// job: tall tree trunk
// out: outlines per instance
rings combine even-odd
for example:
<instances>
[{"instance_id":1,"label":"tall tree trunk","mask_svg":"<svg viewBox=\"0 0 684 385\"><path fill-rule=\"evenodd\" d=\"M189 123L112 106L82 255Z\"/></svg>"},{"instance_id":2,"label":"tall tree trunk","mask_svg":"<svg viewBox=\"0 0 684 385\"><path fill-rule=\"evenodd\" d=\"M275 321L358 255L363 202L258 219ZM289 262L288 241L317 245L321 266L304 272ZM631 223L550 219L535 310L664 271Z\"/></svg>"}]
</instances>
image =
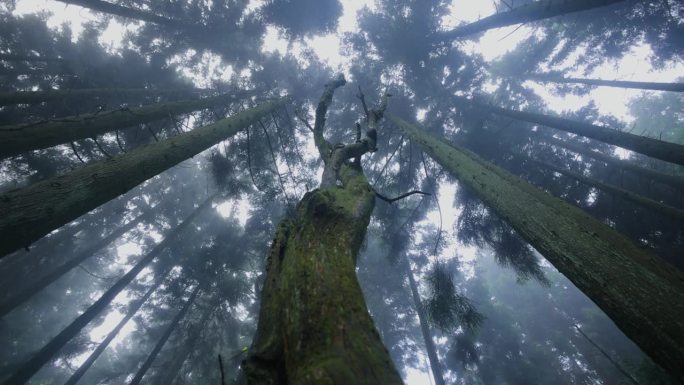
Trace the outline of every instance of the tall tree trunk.
<instances>
[{"instance_id":1,"label":"tall tree trunk","mask_svg":"<svg viewBox=\"0 0 684 385\"><path fill-rule=\"evenodd\" d=\"M201 284L198 284L193 291L189 299L185 303L185 304L179 313L175 316L167 327L155 346L141 366L134 377L128 385L139 385L142 379L171 335L179 323L185 316L201 290Z\"/></svg>"},{"instance_id":2,"label":"tall tree trunk","mask_svg":"<svg viewBox=\"0 0 684 385\"><path fill-rule=\"evenodd\" d=\"M119 129L195 111L201 109L224 105L236 100L239 95L226 94L217 96L199 99L150 104L142 107L128 108L122 108L98 113L58 118L42 122L0 126L0 159L20 154L24 152L51 147L59 144L92 137Z\"/></svg>"},{"instance_id":3,"label":"tall tree trunk","mask_svg":"<svg viewBox=\"0 0 684 385\"><path fill-rule=\"evenodd\" d=\"M146 267L189 226L196 217L207 208L211 207L212 200L219 194L214 194L207 199L191 214L132 268L125 274L92 305L35 354L23 363L2 385L23 385L45 364L55 357L57 353L93 319L104 310L119 293Z\"/></svg>"},{"instance_id":4,"label":"tall tree trunk","mask_svg":"<svg viewBox=\"0 0 684 385\"><path fill-rule=\"evenodd\" d=\"M532 73L534 74L521 75L520 77L536 81L562 83L576 83L597 86L602 86L651 90L680 92L684 92L684 83L643 82L633 81L607 80L564 77L559 75L542 73Z\"/></svg>"},{"instance_id":5,"label":"tall tree trunk","mask_svg":"<svg viewBox=\"0 0 684 385\"><path fill-rule=\"evenodd\" d=\"M216 305L215 301L212 301L203 312L201 318L188 334L183 345L180 347L181 351L176 354L168 365L165 366L163 370L159 371L153 383L157 385L171 385L188 357L192 352L199 341L200 335L214 311Z\"/></svg>"},{"instance_id":6,"label":"tall tree trunk","mask_svg":"<svg viewBox=\"0 0 684 385\"><path fill-rule=\"evenodd\" d=\"M629 133L605 127L547 115L506 109L472 101L461 97L454 97L457 102L464 105L470 105L487 112L520 120L539 124L590 138L637 152L651 157L684 166L684 145L659 140Z\"/></svg>"},{"instance_id":7,"label":"tall tree trunk","mask_svg":"<svg viewBox=\"0 0 684 385\"><path fill-rule=\"evenodd\" d=\"M26 91L0 92L0 106L4 105L21 104L35 104L43 102L70 99L78 99L95 98L111 96L147 96L175 94L180 95L186 95L193 92L197 92L199 90L185 89L161 89L163 90L140 88L90 88L88 89L76 89L36 91ZM74 117L72 118L62 118L65 119L78 119Z\"/></svg>"},{"instance_id":8,"label":"tall tree trunk","mask_svg":"<svg viewBox=\"0 0 684 385\"><path fill-rule=\"evenodd\" d=\"M574 179L586 185L594 187L603 191L632 202L658 212L664 215L684 222L684 210L679 209L656 201L607 183L591 178L585 176L566 169L561 168L547 163L536 160L532 161L548 169Z\"/></svg>"},{"instance_id":9,"label":"tall tree trunk","mask_svg":"<svg viewBox=\"0 0 684 385\"><path fill-rule=\"evenodd\" d=\"M161 25L175 29L184 29L202 28L204 25L199 25L168 18L154 14L150 12L138 9L126 7L99 0L57 0L65 3L80 6L95 11L132 19L148 22Z\"/></svg>"},{"instance_id":10,"label":"tall tree trunk","mask_svg":"<svg viewBox=\"0 0 684 385\"><path fill-rule=\"evenodd\" d=\"M539 0L514 8L510 11L498 13L484 18L472 23L461 26L449 31L440 33L440 37L442 41L446 41L464 37L473 34L496 28L503 27L520 23L525 23L576 12L585 11L621 2L625 0Z\"/></svg>"},{"instance_id":11,"label":"tall tree trunk","mask_svg":"<svg viewBox=\"0 0 684 385\"><path fill-rule=\"evenodd\" d=\"M640 248L609 227L597 221L581 210L551 196L496 166L481 159L471 152L433 137L417 127L387 113L387 118L424 149L430 156L472 190L495 212L512 226L515 230L608 315L623 332L647 354L681 381L684 377L684 369L681 365L684 359L684 275L656 256Z\"/></svg>"},{"instance_id":12,"label":"tall tree trunk","mask_svg":"<svg viewBox=\"0 0 684 385\"><path fill-rule=\"evenodd\" d=\"M445 385L444 378L438 357L435 345L430 332L427 315L423 306L409 262L404 260L405 270L405 274L407 275L414 303L419 320L421 330L425 343L429 361L433 376L436 385Z\"/></svg>"},{"instance_id":13,"label":"tall tree trunk","mask_svg":"<svg viewBox=\"0 0 684 385\"><path fill-rule=\"evenodd\" d=\"M65 175L48 179L24 188L13 190L0 195L0 232L5 240L0 245L0 256L29 245L44 235L108 201L128 191L137 185L178 163L195 155L217 143L230 137L283 105L288 98L282 98L242 112L209 125L176 136L163 141L139 148L114 158L94 163L73 171Z\"/></svg>"},{"instance_id":14,"label":"tall tree trunk","mask_svg":"<svg viewBox=\"0 0 684 385\"><path fill-rule=\"evenodd\" d=\"M170 269L165 272L165 273L155 277L155 281L142 297L129 306L128 312L122 320L110 331L106 337L89 356L69 378L64 385L75 385L100 356L109 345L113 339L117 336L120 331L137 312L152 294L164 281Z\"/></svg>"},{"instance_id":15,"label":"tall tree trunk","mask_svg":"<svg viewBox=\"0 0 684 385\"><path fill-rule=\"evenodd\" d=\"M675 188L684 189L684 179L673 175L664 173L647 168L639 166L628 160L621 159L591 150L581 145L564 140L560 140L549 136L540 138L541 141L557 147L561 147L581 155L590 157L605 163L610 166L619 169L623 169L631 172L640 177L658 182Z\"/></svg>"},{"instance_id":16,"label":"tall tree trunk","mask_svg":"<svg viewBox=\"0 0 684 385\"><path fill-rule=\"evenodd\" d=\"M0 303L0 318L1 318L42 290L100 250L104 248L137 225L147 214L141 214L141 215L122 226L95 244L85 249L65 263L53 269L52 271L30 284L18 293L7 300Z\"/></svg>"},{"instance_id":17,"label":"tall tree trunk","mask_svg":"<svg viewBox=\"0 0 684 385\"><path fill-rule=\"evenodd\" d=\"M249 384L401 384L400 379L373 325L356 277L355 267L357 254L366 231L374 204L374 193L361 172L343 188L333 186L308 192L300 203L294 220L281 223L267 259L267 273L262 295L257 331L248 357L243 365Z\"/></svg>"}]
</instances>

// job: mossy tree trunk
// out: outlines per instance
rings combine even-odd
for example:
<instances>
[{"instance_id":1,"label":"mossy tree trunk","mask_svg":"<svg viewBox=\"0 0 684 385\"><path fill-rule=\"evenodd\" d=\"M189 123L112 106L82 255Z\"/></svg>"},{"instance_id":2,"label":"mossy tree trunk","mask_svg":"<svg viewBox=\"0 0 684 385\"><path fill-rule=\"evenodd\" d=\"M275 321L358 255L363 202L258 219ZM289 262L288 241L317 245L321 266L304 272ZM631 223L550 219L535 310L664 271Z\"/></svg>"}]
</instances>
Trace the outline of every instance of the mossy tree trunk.
<instances>
[{"instance_id":1,"label":"mossy tree trunk","mask_svg":"<svg viewBox=\"0 0 684 385\"><path fill-rule=\"evenodd\" d=\"M603 86L623 88L679 92L684 92L684 83L643 82L633 81L607 80L565 77L556 74L540 73L533 73L519 76L521 78L544 82L549 82L573 84L582 84L594 86Z\"/></svg>"},{"instance_id":2,"label":"mossy tree trunk","mask_svg":"<svg viewBox=\"0 0 684 385\"><path fill-rule=\"evenodd\" d=\"M680 381L684 379L684 312L684 275L658 257L640 248L612 229L594 219L579 209L551 196L496 166L481 159L471 152L433 137L417 127L387 113L388 119L395 124L444 168L470 188L495 212L510 225L611 318L619 328L647 354Z\"/></svg>"},{"instance_id":3,"label":"mossy tree trunk","mask_svg":"<svg viewBox=\"0 0 684 385\"><path fill-rule=\"evenodd\" d=\"M165 250L172 242L176 240L204 210L211 207L211 203L218 194L214 194L208 198L197 208L180 224L175 228L158 244L140 260L125 274L120 278L94 303L38 351L21 364L11 376L3 382L3 385L22 385L28 382L30 378L57 354L60 350L109 305L116 296L133 281L137 275Z\"/></svg>"},{"instance_id":4,"label":"mossy tree trunk","mask_svg":"<svg viewBox=\"0 0 684 385\"><path fill-rule=\"evenodd\" d=\"M299 203L294 217L281 223L268 255L266 279L263 287L257 331L248 355L242 366L249 384L400 384L401 380L375 328L356 277L356 258L367 228L374 205L375 195L360 166L360 156L375 149L375 127L386 105L386 97L378 110L369 111L367 136L353 144L331 146L323 137L325 115L335 89L345 84L343 76L328 84L316 111L314 138L320 154L325 163L321 187L305 195Z\"/></svg>"},{"instance_id":5,"label":"mossy tree trunk","mask_svg":"<svg viewBox=\"0 0 684 385\"><path fill-rule=\"evenodd\" d=\"M486 112L519 120L538 124L572 133L637 152L651 157L684 166L684 145L659 140L588 123L541 114L500 108L487 104L472 101L462 97L455 96L454 100L460 105L474 107Z\"/></svg>"},{"instance_id":6,"label":"mossy tree trunk","mask_svg":"<svg viewBox=\"0 0 684 385\"><path fill-rule=\"evenodd\" d=\"M139 124L172 117L202 109L226 105L236 100L239 95L229 94L199 99L150 104L140 107L118 109L83 115L58 118L35 123L0 126L0 159L20 154L28 151L46 148L60 144L92 137Z\"/></svg>"},{"instance_id":7,"label":"mossy tree trunk","mask_svg":"<svg viewBox=\"0 0 684 385\"><path fill-rule=\"evenodd\" d=\"M222 141L284 105L286 98L282 98L261 105L208 125L153 144L141 147L122 155L88 165L64 175L48 179L24 188L13 190L0 195L0 232L4 238L0 246L0 256L29 245L44 235L133 188L144 181Z\"/></svg>"},{"instance_id":8,"label":"mossy tree trunk","mask_svg":"<svg viewBox=\"0 0 684 385\"><path fill-rule=\"evenodd\" d=\"M521 23L525 23L576 12L585 11L624 1L625 0L540 0L516 7L508 11L495 14L481 19L475 22L458 27L450 31L440 33L441 40L446 41L464 37L473 34L496 28L508 26Z\"/></svg>"}]
</instances>

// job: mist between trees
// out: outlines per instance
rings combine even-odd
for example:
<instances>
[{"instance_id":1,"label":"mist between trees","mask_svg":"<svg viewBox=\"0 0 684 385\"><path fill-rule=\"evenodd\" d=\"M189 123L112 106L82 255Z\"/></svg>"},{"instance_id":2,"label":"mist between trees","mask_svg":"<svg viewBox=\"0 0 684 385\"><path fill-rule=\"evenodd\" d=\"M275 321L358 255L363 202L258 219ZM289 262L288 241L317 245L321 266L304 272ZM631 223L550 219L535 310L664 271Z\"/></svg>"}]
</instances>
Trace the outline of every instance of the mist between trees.
<instances>
[{"instance_id":1,"label":"mist between trees","mask_svg":"<svg viewBox=\"0 0 684 385\"><path fill-rule=\"evenodd\" d=\"M26 13L26 0L0 6L0 298L0 384L48 384L531 384L672 384L684 382L684 196L684 130L682 80L665 76L682 63L684 6L677 1L495 1L476 5L461 1L378 0L362 8L350 1L177 1L56 0L67 23L56 29L49 13ZM614 89L631 116L606 115L596 87ZM634 54L637 46L650 50L649 63L631 77L618 66ZM496 33L508 51L489 61L481 54ZM340 41L338 62L325 62L322 42ZM458 17L492 6L490 13L469 22ZM538 92L540 86L568 104L556 106ZM274 36L287 50L272 50Z\"/></svg>"}]
</instances>

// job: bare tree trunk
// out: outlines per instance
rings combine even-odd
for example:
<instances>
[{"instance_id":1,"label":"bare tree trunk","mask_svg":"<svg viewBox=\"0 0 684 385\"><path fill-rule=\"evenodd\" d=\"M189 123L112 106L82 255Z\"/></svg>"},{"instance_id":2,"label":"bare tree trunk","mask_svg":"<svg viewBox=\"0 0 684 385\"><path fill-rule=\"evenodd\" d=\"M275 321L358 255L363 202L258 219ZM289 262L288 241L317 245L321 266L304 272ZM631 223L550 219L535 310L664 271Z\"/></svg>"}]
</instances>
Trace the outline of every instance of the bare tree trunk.
<instances>
[{"instance_id":1,"label":"bare tree trunk","mask_svg":"<svg viewBox=\"0 0 684 385\"><path fill-rule=\"evenodd\" d=\"M0 106L4 105L21 104L35 104L50 101L54 101L70 99L78 99L97 98L113 96L143 96L166 95L173 94L182 95L199 91L191 89L161 89L163 90L140 88L91 88L87 89L76 89L36 91L26 91L0 92ZM78 119L73 116L72 120Z\"/></svg>"},{"instance_id":2,"label":"bare tree trunk","mask_svg":"<svg viewBox=\"0 0 684 385\"><path fill-rule=\"evenodd\" d=\"M525 23L576 12L585 11L621 2L625 0L539 0L514 8L510 11L498 13L484 18L472 23L461 26L449 31L440 33L441 40L446 41L464 37L473 34L496 28L503 27L520 23Z\"/></svg>"},{"instance_id":3,"label":"bare tree trunk","mask_svg":"<svg viewBox=\"0 0 684 385\"><path fill-rule=\"evenodd\" d=\"M241 95L225 94L217 96L199 99L150 104L142 107L124 108L102 112L60 118L34 123L0 126L0 159L20 154L29 151L51 147L59 144L92 137L139 124L149 122L199 110L227 104L236 100Z\"/></svg>"},{"instance_id":4,"label":"bare tree trunk","mask_svg":"<svg viewBox=\"0 0 684 385\"><path fill-rule=\"evenodd\" d=\"M129 306L126 316L110 331L106 337L73 374L70 377L66 382L65 385L75 385L87 371L95 362L121 330L128 322L133 317L152 294L164 281L170 270L167 270L165 273L155 277L155 281L142 297Z\"/></svg>"},{"instance_id":5,"label":"bare tree trunk","mask_svg":"<svg viewBox=\"0 0 684 385\"><path fill-rule=\"evenodd\" d=\"M255 122L283 105L287 99L282 98L239 113L233 116L203 127L176 136L163 141L139 148L114 158L94 163L73 171L65 175L52 178L27 187L10 191L0 195L0 232L5 240L0 245L0 256L29 245L44 235L112 199L128 191L139 184L178 163L195 155L217 143L230 137L242 129Z\"/></svg>"},{"instance_id":6,"label":"bare tree trunk","mask_svg":"<svg viewBox=\"0 0 684 385\"><path fill-rule=\"evenodd\" d=\"M404 260L405 270L405 274L407 275L416 311L418 315L421 330L425 343L429 361L433 376L436 385L445 385L444 377L442 371L434 342L431 335L427 317L417 287L409 262Z\"/></svg>"},{"instance_id":7,"label":"bare tree trunk","mask_svg":"<svg viewBox=\"0 0 684 385\"><path fill-rule=\"evenodd\" d=\"M541 161L531 160L543 167L574 179L589 186L595 187L603 191L658 212L671 218L684 222L684 210L679 209L656 201L642 196L610 184L591 178L585 176L566 169L561 168Z\"/></svg>"},{"instance_id":8,"label":"bare tree trunk","mask_svg":"<svg viewBox=\"0 0 684 385\"><path fill-rule=\"evenodd\" d=\"M67 4L76 5L96 11L126 18L138 20L166 26L175 29L185 29L202 28L202 25L197 25L177 20L171 19L138 9L121 6L100 0L57 0Z\"/></svg>"},{"instance_id":9,"label":"bare tree trunk","mask_svg":"<svg viewBox=\"0 0 684 385\"><path fill-rule=\"evenodd\" d=\"M23 385L44 365L56 356L59 351L91 321L106 308L117 295L173 241L181 234L204 209L211 207L211 203L217 194L207 199L163 240L158 244L130 270L111 287L91 306L42 348L18 368L8 379L4 381L3 385Z\"/></svg>"},{"instance_id":10,"label":"bare tree trunk","mask_svg":"<svg viewBox=\"0 0 684 385\"><path fill-rule=\"evenodd\" d=\"M487 112L520 120L539 124L572 133L637 152L651 157L684 166L684 145L664 141L620 131L602 126L541 114L506 109L472 101L461 97L454 97L458 103L470 105Z\"/></svg>"},{"instance_id":11,"label":"bare tree trunk","mask_svg":"<svg viewBox=\"0 0 684 385\"><path fill-rule=\"evenodd\" d=\"M639 89L648 90L668 91L677 92L684 92L684 83L643 82L633 81L607 80L579 78L565 77L553 74L537 73L532 74L522 75L518 77L544 82L567 83L575 83L596 86L602 86Z\"/></svg>"},{"instance_id":12,"label":"bare tree trunk","mask_svg":"<svg viewBox=\"0 0 684 385\"><path fill-rule=\"evenodd\" d=\"M179 313L175 316L167 327L155 346L141 366L134 377L128 385L139 385L142 379L171 335L179 323L185 316L201 290L201 284L198 284L193 291L189 299L185 303L185 304Z\"/></svg>"},{"instance_id":13,"label":"bare tree trunk","mask_svg":"<svg viewBox=\"0 0 684 385\"><path fill-rule=\"evenodd\" d=\"M567 141L559 140L552 137L542 137L540 140L554 146L564 148L581 155L590 157L605 163L610 166L618 169L622 169L629 171L642 178L655 181L675 188L684 189L684 179L671 174L667 174L644 167L639 166L628 160L621 159L588 149L578 144Z\"/></svg>"},{"instance_id":14,"label":"bare tree trunk","mask_svg":"<svg viewBox=\"0 0 684 385\"><path fill-rule=\"evenodd\" d=\"M395 124L442 166L475 192L495 212L510 225L611 318L619 328L647 354L679 380L684 379L684 368L680 365L684 360L684 274L649 252L640 248L609 227L597 221L581 210L550 195L466 150L433 137L417 127L387 113L388 120Z\"/></svg>"},{"instance_id":15,"label":"bare tree trunk","mask_svg":"<svg viewBox=\"0 0 684 385\"><path fill-rule=\"evenodd\" d=\"M82 251L65 263L57 267L50 272L29 285L12 297L7 300L0 303L0 318L1 318L28 300L33 296L57 280L84 261L136 226L147 214L141 214L141 215L122 226L92 246Z\"/></svg>"}]
</instances>

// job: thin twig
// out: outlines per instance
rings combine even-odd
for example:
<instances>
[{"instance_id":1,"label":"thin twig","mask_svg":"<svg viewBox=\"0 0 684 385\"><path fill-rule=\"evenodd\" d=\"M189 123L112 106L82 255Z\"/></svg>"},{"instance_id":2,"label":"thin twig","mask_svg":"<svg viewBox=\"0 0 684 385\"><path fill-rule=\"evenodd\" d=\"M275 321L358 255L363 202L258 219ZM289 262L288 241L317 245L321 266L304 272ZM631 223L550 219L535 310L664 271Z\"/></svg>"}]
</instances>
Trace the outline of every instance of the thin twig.
<instances>
[{"instance_id":1,"label":"thin twig","mask_svg":"<svg viewBox=\"0 0 684 385\"><path fill-rule=\"evenodd\" d=\"M307 119L303 117L296 113L296 110L294 114L300 121L302 121L305 125L311 132L314 132L314 129L310 124Z\"/></svg>"},{"instance_id":2,"label":"thin twig","mask_svg":"<svg viewBox=\"0 0 684 385\"><path fill-rule=\"evenodd\" d=\"M639 382L629 373L617 362L603 349L588 336L585 334L577 324L572 324L580 334L592 345L605 357L626 377L635 385L639 385Z\"/></svg>"},{"instance_id":3,"label":"thin twig","mask_svg":"<svg viewBox=\"0 0 684 385\"><path fill-rule=\"evenodd\" d=\"M249 128L248 126L245 130L247 135L247 151L248 169L250 177L253 183L253 184L258 191L263 192L263 191L258 185L255 180L252 170L251 154L250 135Z\"/></svg>"},{"instance_id":4,"label":"thin twig","mask_svg":"<svg viewBox=\"0 0 684 385\"><path fill-rule=\"evenodd\" d=\"M153 137L156 142L159 142L157 135L154 132L150 126L146 124L147 125L145 125L148 130Z\"/></svg>"},{"instance_id":5,"label":"thin twig","mask_svg":"<svg viewBox=\"0 0 684 385\"><path fill-rule=\"evenodd\" d=\"M111 280L117 277L105 277L97 275L93 273L81 265L78 265L79 268L89 275L95 278L102 280Z\"/></svg>"},{"instance_id":6,"label":"thin twig","mask_svg":"<svg viewBox=\"0 0 684 385\"><path fill-rule=\"evenodd\" d=\"M278 169L277 161L272 145L268 131L265 125L264 125L259 118L258 123L262 128L266 137L267 144L269 148L274 165L274 170L278 177L278 180L283 194L286 200L288 207L290 207L291 203L286 191L283 181L282 177Z\"/></svg>"},{"instance_id":7,"label":"thin twig","mask_svg":"<svg viewBox=\"0 0 684 385\"><path fill-rule=\"evenodd\" d=\"M396 201L399 200L403 199L409 196L416 194L429 195L427 196L432 195L432 194L424 192L417 190L413 190L413 191L406 193L394 198L388 198L382 195L376 191L375 195L382 200L391 204Z\"/></svg>"},{"instance_id":8,"label":"thin twig","mask_svg":"<svg viewBox=\"0 0 684 385\"><path fill-rule=\"evenodd\" d=\"M365 100L365 96L359 84L358 87L359 93L357 96L360 100L362 104L363 109L366 117L367 122L369 118L369 111Z\"/></svg>"},{"instance_id":9,"label":"thin twig","mask_svg":"<svg viewBox=\"0 0 684 385\"><path fill-rule=\"evenodd\" d=\"M104 149L97 140L96 137L92 137L91 139L93 140L98 148L107 158L111 159L112 157L109 153L104 150Z\"/></svg>"},{"instance_id":10,"label":"thin twig","mask_svg":"<svg viewBox=\"0 0 684 385\"><path fill-rule=\"evenodd\" d=\"M376 184L386 169L388 167L389 163L398 150L403 146L404 140L404 136L402 135L399 140L399 144L394 150L388 159L385 163L383 167L377 175L373 182L372 186L375 187Z\"/></svg>"},{"instance_id":11,"label":"thin twig","mask_svg":"<svg viewBox=\"0 0 684 385\"><path fill-rule=\"evenodd\" d=\"M76 149L75 144L74 142L70 142L70 145L72 150L79 161L84 164L86 163L80 156L77 150Z\"/></svg>"},{"instance_id":12,"label":"thin twig","mask_svg":"<svg viewBox=\"0 0 684 385\"><path fill-rule=\"evenodd\" d=\"M115 132L116 140L117 144L122 152L122 153L126 153L126 151L123 146L121 142L120 143L119 130L115 130Z\"/></svg>"}]
</instances>

